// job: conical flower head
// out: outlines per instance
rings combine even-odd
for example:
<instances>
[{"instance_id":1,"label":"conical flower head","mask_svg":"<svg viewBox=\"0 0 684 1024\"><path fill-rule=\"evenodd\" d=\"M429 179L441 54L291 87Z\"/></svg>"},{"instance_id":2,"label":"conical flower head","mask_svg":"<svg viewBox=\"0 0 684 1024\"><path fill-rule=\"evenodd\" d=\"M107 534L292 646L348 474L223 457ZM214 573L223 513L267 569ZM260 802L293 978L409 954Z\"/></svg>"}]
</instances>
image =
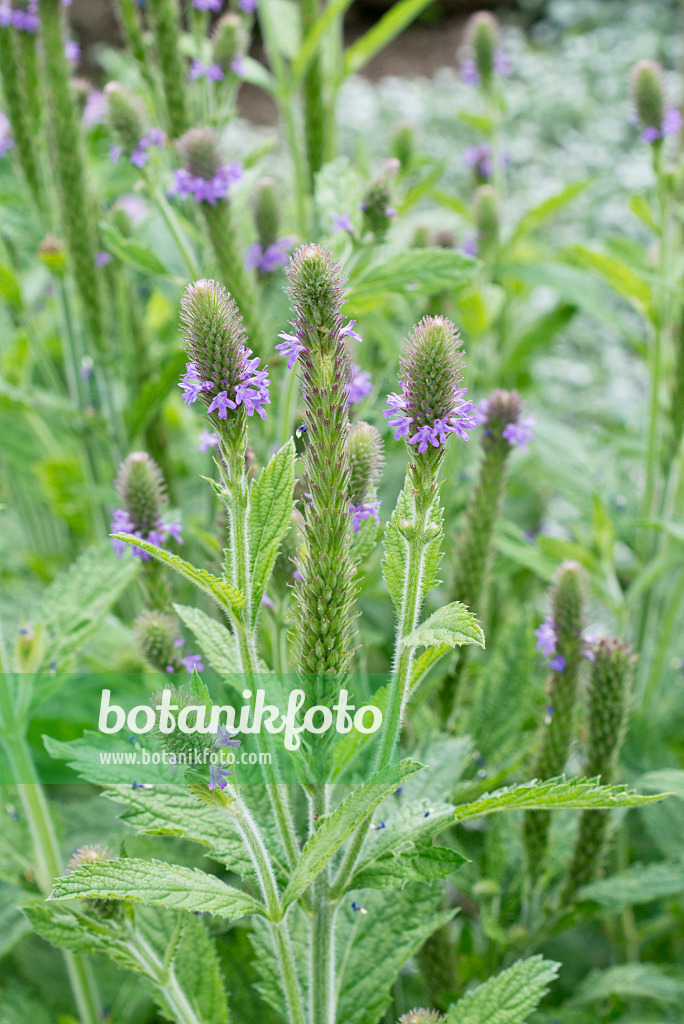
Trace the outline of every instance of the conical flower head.
<instances>
[{"instance_id":1,"label":"conical flower head","mask_svg":"<svg viewBox=\"0 0 684 1024\"><path fill-rule=\"evenodd\" d=\"M638 119L643 125L657 129L661 128L665 115L666 108L662 67L659 63L649 60L641 60L633 68L631 74L631 87L632 99Z\"/></svg>"},{"instance_id":2,"label":"conical flower head","mask_svg":"<svg viewBox=\"0 0 684 1024\"><path fill-rule=\"evenodd\" d=\"M435 420L447 420L457 412L459 406L457 393L462 382L463 358L459 333L453 323L441 316L424 318L413 330L406 341L400 360L400 367L406 400L406 405L412 418L412 430L433 425Z\"/></svg>"},{"instance_id":3,"label":"conical flower head","mask_svg":"<svg viewBox=\"0 0 684 1024\"><path fill-rule=\"evenodd\" d=\"M121 464L115 484L122 506L133 528L130 532L138 532L146 536L158 526L162 510L168 502L162 473L158 465L147 453L139 451L131 453Z\"/></svg>"},{"instance_id":4,"label":"conical flower head","mask_svg":"<svg viewBox=\"0 0 684 1024\"><path fill-rule=\"evenodd\" d=\"M496 55L500 38L500 30L498 21L492 14L486 11L479 11L470 18L466 31L466 39L471 49L475 66L483 82L490 81L494 73L496 65Z\"/></svg>"},{"instance_id":5,"label":"conical flower head","mask_svg":"<svg viewBox=\"0 0 684 1024\"><path fill-rule=\"evenodd\" d=\"M140 99L119 82L111 82L105 88L105 94L107 99L106 118L110 128L129 155L136 148L145 131L144 124L145 118L143 109Z\"/></svg>"},{"instance_id":6,"label":"conical flower head","mask_svg":"<svg viewBox=\"0 0 684 1024\"><path fill-rule=\"evenodd\" d=\"M587 754L588 758L587 771L590 776L601 775L604 784L610 781L621 743L627 719L629 701L636 658L630 645L615 638L602 638L592 649L593 658L589 693Z\"/></svg>"},{"instance_id":7,"label":"conical flower head","mask_svg":"<svg viewBox=\"0 0 684 1024\"><path fill-rule=\"evenodd\" d=\"M350 475L350 498L354 506L360 505L373 496L384 465L383 444L381 437L376 428L365 422L361 421L352 425L349 437L349 443L351 470Z\"/></svg>"},{"instance_id":8,"label":"conical flower head","mask_svg":"<svg viewBox=\"0 0 684 1024\"><path fill-rule=\"evenodd\" d=\"M212 47L213 59L218 63L230 66L235 58L246 51L248 41L244 21L236 12L226 12L217 23L212 36Z\"/></svg>"},{"instance_id":9,"label":"conical flower head","mask_svg":"<svg viewBox=\"0 0 684 1024\"><path fill-rule=\"evenodd\" d=\"M280 211L277 185L273 178L265 177L258 183L254 199L254 218L261 247L264 251L277 240L279 232Z\"/></svg>"},{"instance_id":10,"label":"conical flower head","mask_svg":"<svg viewBox=\"0 0 684 1024\"><path fill-rule=\"evenodd\" d=\"M288 268L289 291L294 309L296 327L310 345L324 349L335 347L341 325L340 309L342 301L341 266L328 250L314 243L300 247L291 258ZM329 347L327 341L334 343Z\"/></svg>"},{"instance_id":11,"label":"conical flower head","mask_svg":"<svg viewBox=\"0 0 684 1024\"><path fill-rule=\"evenodd\" d=\"M198 127L190 130L178 140L177 148L185 170L192 176L210 180L214 178L222 168L223 162L216 132L211 127Z\"/></svg>"},{"instance_id":12,"label":"conical flower head","mask_svg":"<svg viewBox=\"0 0 684 1024\"><path fill-rule=\"evenodd\" d=\"M176 654L175 643L178 637L177 623L173 616L164 612L153 610L143 612L136 620L133 626L133 632L136 645L142 656L153 666L160 671L166 671L169 666L173 666Z\"/></svg>"},{"instance_id":13,"label":"conical flower head","mask_svg":"<svg viewBox=\"0 0 684 1024\"><path fill-rule=\"evenodd\" d=\"M493 187L489 185L482 185L475 192L473 202L474 218L477 231L477 237L480 251L484 252L498 240L500 223L497 195Z\"/></svg>"},{"instance_id":14,"label":"conical flower head","mask_svg":"<svg viewBox=\"0 0 684 1024\"><path fill-rule=\"evenodd\" d=\"M497 389L489 397L478 405L476 415L483 428L482 445L486 453L500 448L506 454L514 445L525 451L529 441L534 440L533 426L535 421L533 417L522 417L522 402L518 393Z\"/></svg>"},{"instance_id":15,"label":"conical flower head","mask_svg":"<svg viewBox=\"0 0 684 1024\"><path fill-rule=\"evenodd\" d=\"M201 396L208 406L211 402L216 391L226 390L230 396L243 379L247 371L246 334L236 303L225 289L215 281L202 279L187 287L181 301L180 314L181 330L186 348L197 377L211 386L201 391Z\"/></svg>"}]
</instances>

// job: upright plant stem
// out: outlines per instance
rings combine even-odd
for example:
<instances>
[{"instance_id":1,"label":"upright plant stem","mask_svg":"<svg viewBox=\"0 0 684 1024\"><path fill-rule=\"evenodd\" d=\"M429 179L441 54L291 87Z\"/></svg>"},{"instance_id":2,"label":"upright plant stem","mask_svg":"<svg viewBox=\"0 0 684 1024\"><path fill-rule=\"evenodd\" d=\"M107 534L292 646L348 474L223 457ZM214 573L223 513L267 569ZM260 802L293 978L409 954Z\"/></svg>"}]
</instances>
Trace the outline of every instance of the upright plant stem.
<instances>
[{"instance_id":1,"label":"upright plant stem","mask_svg":"<svg viewBox=\"0 0 684 1024\"><path fill-rule=\"evenodd\" d=\"M42 892L50 893L54 879L62 874L62 866L57 839L44 791L40 783L25 736L25 730L16 719L6 664L0 664L0 711L2 715L2 744L6 751L31 836L35 860L36 880ZM100 1004L94 979L88 961L79 955L64 951L63 955L73 995L82 1024L96 1024L100 1019Z\"/></svg>"},{"instance_id":2,"label":"upright plant stem","mask_svg":"<svg viewBox=\"0 0 684 1024\"><path fill-rule=\"evenodd\" d=\"M335 1024L336 1013L335 956L334 934L336 907L329 899L330 869L329 864L319 872L313 884L310 956L310 979L312 1024ZM313 790L311 806L313 830L327 811L327 785L318 783Z\"/></svg>"},{"instance_id":3,"label":"upright plant stem","mask_svg":"<svg viewBox=\"0 0 684 1024\"><path fill-rule=\"evenodd\" d=\"M408 541L408 546L401 611L397 625L393 663L387 711L384 720L380 746L378 750L376 767L381 768L391 764L398 745L403 713L407 698L413 657L413 649L402 646L402 640L417 627L422 597L421 591L424 573L425 550L427 541L426 532L431 506L419 503L413 498L412 538ZM410 494L411 488L408 476L405 491Z\"/></svg>"},{"instance_id":4,"label":"upright plant stem","mask_svg":"<svg viewBox=\"0 0 684 1024\"><path fill-rule=\"evenodd\" d=\"M324 98L324 83L320 53L317 53L312 59L306 72L303 85L304 93L304 111L305 133L309 178L309 186L313 195L316 174L321 170L325 159L326 147L326 116ZM300 0L302 30L304 38L320 15L320 0Z\"/></svg>"}]
</instances>

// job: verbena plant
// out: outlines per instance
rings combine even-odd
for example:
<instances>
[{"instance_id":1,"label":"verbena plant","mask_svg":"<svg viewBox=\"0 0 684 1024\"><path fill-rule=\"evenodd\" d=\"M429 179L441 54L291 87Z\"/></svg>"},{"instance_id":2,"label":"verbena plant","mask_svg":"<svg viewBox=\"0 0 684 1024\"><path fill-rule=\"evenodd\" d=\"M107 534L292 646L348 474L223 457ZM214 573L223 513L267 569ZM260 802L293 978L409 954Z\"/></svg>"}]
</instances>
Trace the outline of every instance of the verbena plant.
<instances>
[{"instance_id":1,"label":"verbena plant","mask_svg":"<svg viewBox=\"0 0 684 1024\"><path fill-rule=\"evenodd\" d=\"M91 548L49 586L15 645L4 644L0 707L3 744L16 789L8 792L11 946L30 921L37 933L65 950L65 970L81 1020L98 1020L112 978L90 954L104 954L140 979L165 1017L182 1022L253 1019L359 1024L401 1016L405 1024L527 1020L556 976L555 961L571 927L593 928L607 907L621 910L625 941L610 936L625 963L586 982L574 999L582 1007L622 992L649 999L669 972L635 973L651 924L639 931L631 906L683 890L678 860L629 868L628 826L606 809L654 801L615 784L636 666L632 645L584 631L590 591L610 610L616 628L641 653L638 709L652 707L681 604L681 581L669 578L681 462L680 376L671 373L671 401L664 402L666 372L678 352L668 254L674 250L677 182L663 160L665 136L676 129L658 66L642 63L634 72L634 102L658 183L655 207L633 204L660 244L658 277L626 244L606 255L579 248L549 259L537 232L589 185L576 183L507 226L502 136L507 64L495 19L482 13L469 24L463 72L480 106L468 125L484 142L470 157L474 188L469 206L439 187L440 168L420 159L411 130L397 132L390 161L363 177L335 158L335 105L339 87L428 4L403 0L345 53L339 41L345 4L240 3L209 27L216 3L120 0L118 10L129 53L102 57L113 77L102 92L74 83L61 4L45 1L1 7L0 57L13 175L6 193L21 212L5 234L0 284L11 324L8 401L23 426L6 482L44 576L110 527L114 549ZM519 394L528 385L533 359L591 297L587 266L635 303L653 327L651 393L640 518L616 528L599 499L587 544L541 536L533 547L501 515L511 455L534 437ZM162 733L133 747L167 752L177 763L144 781L137 766L111 782L99 765L103 736L49 727L46 749L127 808L126 821L138 834L182 836L209 849L211 870L185 847L123 845L117 857L96 825L65 867L39 774L35 722L59 693L66 710L79 702L67 672L112 665L159 676L128 680L155 707L166 688L177 707L212 707L260 689L281 707L292 688L303 691L301 714L336 712L344 690L382 719L377 733L306 735L298 752L269 735L232 737L222 729L191 742L209 754L240 741L263 760L258 774L185 761L187 737ZM276 98L292 167L292 177L256 180L265 154L257 149L231 160L225 133L242 79ZM390 239L394 223L425 197L472 224L463 252L419 228L405 252ZM184 431L202 410L208 517L169 437L182 421L168 397L178 382L187 408ZM551 585L547 617L533 634L532 616L513 606L535 591L516 565ZM51 508L38 515L24 455L38 443ZM524 309L536 284L557 289L560 303L530 323ZM477 475L454 487L473 431L481 439ZM255 15L267 50L269 71L245 54ZM391 393L380 416L369 372L383 364ZM677 772L645 779L649 793L682 786ZM497 548L507 557L505 584L490 579ZM24 991L7 991L15 1018L29 1011ZM401 490L393 512L381 528L381 497ZM184 510L190 561L173 552L183 538L177 505ZM534 637L549 666L542 699ZM466 368L459 333L446 314L467 324ZM111 1008L111 1019L131 1019L123 996ZM109 486L117 466L118 507L111 516ZM676 927L666 918L656 928L676 946ZM201 653L185 653L181 621ZM601 880L607 856L624 871ZM178 289L183 347L175 344ZM665 837L677 824L658 808ZM550 810L583 812L555 823Z\"/></svg>"}]
</instances>

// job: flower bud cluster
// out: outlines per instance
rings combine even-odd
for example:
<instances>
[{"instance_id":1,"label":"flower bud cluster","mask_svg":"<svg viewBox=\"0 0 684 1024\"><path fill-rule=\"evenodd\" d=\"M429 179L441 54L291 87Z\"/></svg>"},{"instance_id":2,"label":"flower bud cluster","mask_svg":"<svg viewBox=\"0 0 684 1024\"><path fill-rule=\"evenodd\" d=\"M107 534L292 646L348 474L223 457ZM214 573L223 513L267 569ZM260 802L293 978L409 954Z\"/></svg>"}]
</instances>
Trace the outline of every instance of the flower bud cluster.
<instances>
[{"instance_id":1,"label":"flower bud cluster","mask_svg":"<svg viewBox=\"0 0 684 1024\"><path fill-rule=\"evenodd\" d=\"M384 466L383 443L379 433L376 428L365 422L361 421L352 425L349 437L350 463L350 494L353 532L358 532L361 522L372 517L379 523L380 502L376 498L376 488Z\"/></svg>"},{"instance_id":2,"label":"flower bud cluster","mask_svg":"<svg viewBox=\"0 0 684 1024\"><path fill-rule=\"evenodd\" d=\"M146 452L133 452L121 463L115 484L122 506L114 510L110 529L112 533L127 533L160 546L170 537L182 544L182 525L178 522L163 522L162 512L168 503L163 476L156 462ZM112 547L120 557L130 546L124 542L113 537ZM133 546L132 553L143 560L149 560L149 553Z\"/></svg>"},{"instance_id":3,"label":"flower bud cluster","mask_svg":"<svg viewBox=\"0 0 684 1024\"><path fill-rule=\"evenodd\" d=\"M190 359L179 384L184 393L183 403L188 407L200 397L216 427L239 409L251 417L255 412L264 420L266 415L264 406L270 403L270 382L267 368L259 369L260 360L246 347L246 333L236 304L224 288L214 281L200 280L187 288L181 301L181 330Z\"/></svg>"},{"instance_id":4,"label":"flower bud cluster","mask_svg":"<svg viewBox=\"0 0 684 1024\"><path fill-rule=\"evenodd\" d=\"M449 433L468 440L468 431L477 425L472 415L473 405L464 399L467 389L461 387L463 362L460 337L454 325L443 317L426 317L414 328L406 342L400 360L400 367L403 381L399 383L403 393L387 395L389 408L383 412L394 432L395 439L405 438L409 445L417 445L417 454L426 454L429 445L435 448L445 445Z\"/></svg>"}]
</instances>

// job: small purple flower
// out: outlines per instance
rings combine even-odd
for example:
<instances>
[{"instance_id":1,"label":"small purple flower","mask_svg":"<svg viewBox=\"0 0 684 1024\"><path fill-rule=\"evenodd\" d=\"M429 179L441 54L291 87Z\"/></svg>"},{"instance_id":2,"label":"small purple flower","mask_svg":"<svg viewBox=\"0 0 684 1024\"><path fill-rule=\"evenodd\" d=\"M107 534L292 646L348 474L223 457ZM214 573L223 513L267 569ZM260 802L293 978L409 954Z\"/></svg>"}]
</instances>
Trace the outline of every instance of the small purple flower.
<instances>
[{"instance_id":1,"label":"small purple flower","mask_svg":"<svg viewBox=\"0 0 684 1024\"><path fill-rule=\"evenodd\" d=\"M30 0L26 10L14 9L12 16L12 23L15 28L20 31L24 31L30 34L35 34L40 26L40 19L37 10L38 5L36 0Z\"/></svg>"},{"instance_id":2,"label":"small purple flower","mask_svg":"<svg viewBox=\"0 0 684 1024\"><path fill-rule=\"evenodd\" d=\"M245 268L249 270L257 268L264 275L269 274L286 265L288 260L287 250L291 247L292 241L288 238L281 238L271 245L264 251L260 243L255 242L247 248L245 259Z\"/></svg>"},{"instance_id":3,"label":"small purple flower","mask_svg":"<svg viewBox=\"0 0 684 1024\"><path fill-rule=\"evenodd\" d=\"M212 791L217 785L221 790L226 789L228 778L234 774L232 770L222 766L212 764L210 768L210 775L208 787ZM200 0L194 0L195 4Z\"/></svg>"},{"instance_id":4,"label":"small purple flower","mask_svg":"<svg viewBox=\"0 0 684 1024\"><path fill-rule=\"evenodd\" d=\"M224 77L224 73L218 63L205 64L201 61L194 58L188 76L188 81L195 81L203 77L215 82L223 81Z\"/></svg>"},{"instance_id":5,"label":"small purple flower","mask_svg":"<svg viewBox=\"0 0 684 1024\"><path fill-rule=\"evenodd\" d=\"M304 578L301 572L297 567L293 572L292 574L292 578L301 582Z\"/></svg>"},{"instance_id":6,"label":"small purple flower","mask_svg":"<svg viewBox=\"0 0 684 1024\"><path fill-rule=\"evenodd\" d=\"M492 159L490 147L486 144L482 144L476 146L468 147L464 152L464 159L466 164L471 168L478 179L485 181L491 177L492 169Z\"/></svg>"},{"instance_id":7,"label":"small purple flower","mask_svg":"<svg viewBox=\"0 0 684 1024\"><path fill-rule=\"evenodd\" d=\"M462 247L462 252L466 255L473 256L477 256L479 249L479 239L477 234L471 234L465 238Z\"/></svg>"},{"instance_id":8,"label":"small purple flower","mask_svg":"<svg viewBox=\"0 0 684 1024\"><path fill-rule=\"evenodd\" d=\"M241 54L237 54L233 59L231 63L231 70L237 77L245 77L246 71L246 66L244 58Z\"/></svg>"},{"instance_id":9,"label":"small purple flower","mask_svg":"<svg viewBox=\"0 0 684 1024\"><path fill-rule=\"evenodd\" d=\"M511 422L506 425L502 432L502 436L506 440L513 446L517 446L525 453L528 449L527 447L529 442L534 440L535 436L532 428L535 423L534 417L528 417L516 423Z\"/></svg>"},{"instance_id":10,"label":"small purple flower","mask_svg":"<svg viewBox=\"0 0 684 1024\"><path fill-rule=\"evenodd\" d=\"M204 671L204 667L201 655L197 654L191 654L181 659L182 663L189 674L193 674L195 671L200 672Z\"/></svg>"},{"instance_id":11,"label":"small purple flower","mask_svg":"<svg viewBox=\"0 0 684 1024\"><path fill-rule=\"evenodd\" d=\"M670 107L665 113L660 128L648 124L642 131L640 136L641 140L650 143L655 142L669 135L676 135L680 132L682 125L682 116L680 110L675 107Z\"/></svg>"},{"instance_id":12,"label":"small purple flower","mask_svg":"<svg viewBox=\"0 0 684 1024\"><path fill-rule=\"evenodd\" d=\"M343 338L347 337L362 343L362 339L360 336L354 329L357 320L350 320L346 326L340 330L339 337Z\"/></svg>"},{"instance_id":13,"label":"small purple flower","mask_svg":"<svg viewBox=\"0 0 684 1024\"><path fill-rule=\"evenodd\" d=\"M167 537L171 537L179 544L183 544L182 530L183 528L181 523L177 521L170 521L172 522L162 524L162 534L167 534L163 539L167 539Z\"/></svg>"},{"instance_id":14,"label":"small purple flower","mask_svg":"<svg viewBox=\"0 0 684 1024\"><path fill-rule=\"evenodd\" d=\"M123 152L123 147L120 145L115 145L110 148L109 152L109 156L110 160L114 163L118 163Z\"/></svg>"},{"instance_id":15,"label":"small purple flower","mask_svg":"<svg viewBox=\"0 0 684 1024\"><path fill-rule=\"evenodd\" d=\"M246 13L254 13L258 8L258 0L239 0L237 5L239 9Z\"/></svg>"},{"instance_id":16,"label":"small purple flower","mask_svg":"<svg viewBox=\"0 0 684 1024\"><path fill-rule=\"evenodd\" d=\"M111 263L113 258L109 252L101 250L96 253L96 265L99 267L103 267Z\"/></svg>"},{"instance_id":17,"label":"small purple flower","mask_svg":"<svg viewBox=\"0 0 684 1024\"><path fill-rule=\"evenodd\" d=\"M348 404L352 405L360 402L372 393L373 387L370 372L362 369L358 364L352 363L351 368L351 380L348 386Z\"/></svg>"},{"instance_id":18,"label":"small purple flower","mask_svg":"<svg viewBox=\"0 0 684 1024\"><path fill-rule=\"evenodd\" d=\"M275 609L275 603L265 591L261 599L260 603L261 605L270 609Z\"/></svg>"},{"instance_id":19,"label":"small purple flower","mask_svg":"<svg viewBox=\"0 0 684 1024\"><path fill-rule=\"evenodd\" d=\"M565 668L566 664L566 660L562 654L556 654L551 660L549 664L551 669L558 672L563 672Z\"/></svg>"},{"instance_id":20,"label":"small purple flower","mask_svg":"<svg viewBox=\"0 0 684 1024\"><path fill-rule=\"evenodd\" d=\"M137 195L129 194L125 194L117 198L114 204L114 208L122 210L126 214L133 225L141 223L147 215L148 211L147 203Z\"/></svg>"},{"instance_id":21,"label":"small purple flower","mask_svg":"<svg viewBox=\"0 0 684 1024\"><path fill-rule=\"evenodd\" d=\"M340 215L334 214L332 215L333 225L333 232L345 231L350 234L354 234L354 230L350 215L346 214Z\"/></svg>"},{"instance_id":22,"label":"small purple flower","mask_svg":"<svg viewBox=\"0 0 684 1024\"><path fill-rule=\"evenodd\" d=\"M192 5L195 9L203 11L219 12L222 6L223 0L192 0Z\"/></svg>"},{"instance_id":23,"label":"small purple flower","mask_svg":"<svg viewBox=\"0 0 684 1024\"><path fill-rule=\"evenodd\" d=\"M238 748L241 744L241 740L234 737L233 735L226 726L218 726L215 734L214 745L215 749L230 748Z\"/></svg>"},{"instance_id":24,"label":"small purple flower","mask_svg":"<svg viewBox=\"0 0 684 1024\"><path fill-rule=\"evenodd\" d=\"M380 501L372 501L370 502L363 502L357 505L351 504L352 523L353 533L359 532L361 522L370 518L374 518L379 525L380 520L379 517Z\"/></svg>"},{"instance_id":25,"label":"small purple flower","mask_svg":"<svg viewBox=\"0 0 684 1024\"><path fill-rule=\"evenodd\" d=\"M202 391L212 390L213 384L209 381L203 381L198 378L196 368L192 362L186 364L186 373L182 375L178 386L184 391L183 404L187 407L196 401Z\"/></svg>"},{"instance_id":26,"label":"small purple flower","mask_svg":"<svg viewBox=\"0 0 684 1024\"><path fill-rule=\"evenodd\" d=\"M65 56L70 63L75 64L79 61L81 54L81 50L79 44L74 41L68 41L65 45Z\"/></svg>"},{"instance_id":27,"label":"small purple flower","mask_svg":"<svg viewBox=\"0 0 684 1024\"><path fill-rule=\"evenodd\" d=\"M217 410L219 419L227 419L227 410L236 408L237 403L229 399L226 391L222 391L215 396L207 409L207 414Z\"/></svg>"},{"instance_id":28,"label":"small purple flower","mask_svg":"<svg viewBox=\"0 0 684 1024\"><path fill-rule=\"evenodd\" d=\"M145 166L150 157L149 148L154 147L161 148L166 141L166 134L160 127L155 127L148 130L131 153L130 160L133 165L141 169Z\"/></svg>"},{"instance_id":29,"label":"small purple flower","mask_svg":"<svg viewBox=\"0 0 684 1024\"><path fill-rule=\"evenodd\" d=\"M276 350L283 356L288 356L287 369L292 369L300 353L306 350L304 344L294 335L288 334L282 331L277 337L284 339L281 343L275 346Z\"/></svg>"},{"instance_id":30,"label":"small purple flower","mask_svg":"<svg viewBox=\"0 0 684 1024\"><path fill-rule=\"evenodd\" d=\"M205 452L213 448L218 448L219 444L219 440L218 436L215 432L211 432L205 429L201 433L199 437L198 451Z\"/></svg>"},{"instance_id":31,"label":"small purple flower","mask_svg":"<svg viewBox=\"0 0 684 1024\"><path fill-rule=\"evenodd\" d=\"M82 125L86 128L90 128L102 122L107 110L107 100L103 91L94 89L90 91L86 100L82 117Z\"/></svg>"},{"instance_id":32,"label":"small purple flower","mask_svg":"<svg viewBox=\"0 0 684 1024\"><path fill-rule=\"evenodd\" d=\"M547 616L543 623L534 631L537 640L534 647L547 657L549 657L554 654L556 649L557 638L552 619Z\"/></svg>"},{"instance_id":33,"label":"small purple flower","mask_svg":"<svg viewBox=\"0 0 684 1024\"><path fill-rule=\"evenodd\" d=\"M14 141L11 135L10 125L8 120L4 114L0 111L0 157L4 156L6 152L14 146Z\"/></svg>"},{"instance_id":34,"label":"small purple flower","mask_svg":"<svg viewBox=\"0 0 684 1024\"><path fill-rule=\"evenodd\" d=\"M0 27L8 27L12 25L13 17L13 13L9 2L2 2L0 5Z\"/></svg>"}]
</instances>

